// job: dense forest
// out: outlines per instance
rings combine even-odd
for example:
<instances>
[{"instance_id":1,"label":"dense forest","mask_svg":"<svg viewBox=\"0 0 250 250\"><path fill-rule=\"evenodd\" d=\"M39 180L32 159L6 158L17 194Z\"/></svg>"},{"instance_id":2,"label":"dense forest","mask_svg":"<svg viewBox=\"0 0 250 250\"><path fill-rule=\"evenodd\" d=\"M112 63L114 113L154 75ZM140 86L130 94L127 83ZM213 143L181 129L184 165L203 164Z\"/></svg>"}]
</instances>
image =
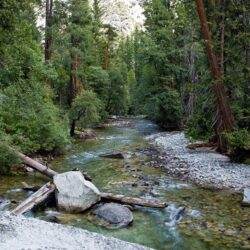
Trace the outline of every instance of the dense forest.
<instances>
[{"instance_id":1,"label":"dense forest","mask_svg":"<svg viewBox=\"0 0 250 250\"><path fill-rule=\"evenodd\" d=\"M61 153L69 148L73 137L83 129L97 125L112 115L124 116L129 115L143 115L159 124L166 130L184 130L189 137L195 140L207 141L216 146L219 151L236 155L249 152L250 146L249 128L250 124L249 94L250 86L250 2L246 0L235 1L231 0L207 1L173 1L159 0L145 1L144 5L146 21L144 30L137 29L129 36L122 36L109 24L103 23L102 18L105 11L97 0L90 6L87 0L70 0L66 1L52 0L41 1L37 0L1 0L0 6L0 162L2 171L6 171L7 166L16 162L13 152L14 149L29 155L36 153ZM46 25L42 28L37 25L40 13L44 13Z\"/></svg>"}]
</instances>

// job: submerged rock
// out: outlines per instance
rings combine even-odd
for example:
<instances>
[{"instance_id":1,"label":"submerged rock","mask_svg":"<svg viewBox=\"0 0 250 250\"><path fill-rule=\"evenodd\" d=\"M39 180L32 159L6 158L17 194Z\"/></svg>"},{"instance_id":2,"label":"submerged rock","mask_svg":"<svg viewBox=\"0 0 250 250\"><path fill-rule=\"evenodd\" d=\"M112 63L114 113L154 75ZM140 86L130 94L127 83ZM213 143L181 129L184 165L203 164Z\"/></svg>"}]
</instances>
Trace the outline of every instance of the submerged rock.
<instances>
[{"instance_id":1,"label":"submerged rock","mask_svg":"<svg viewBox=\"0 0 250 250\"><path fill-rule=\"evenodd\" d=\"M99 190L97 188L94 184L86 180L85 179L81 172L77 171L71 171L73 172L68 172L54 176L54 183L56 186L56 197L57 203L59 210L69 212L81 212L86 210L96 203L101 199Z\"/></svg>"},{"instance_id":2,"label":"submerged rock","mask_svg":"<svg viewBox=\"0 0 250 250\"><path fill-rule=\"evenodd\" d=\"M83 131L80 131L76 134L74 136L75 139L85 140L92 139L96 139L96 135L93 130L89 129L87 129Z\"/></svg>"},{"instance_id":3,"label":"submerged rock","mask_svg":"<svg viewBox=\"0 0 250 250\"><path fill-rule=\"evenodd\" d=\"M243 197L242 206L249 206L250 208L250 188L245 188L244 190Z\"/></svg>"},{"instance_id":4,"label":"submerged rock","mask_svg":"<svg viewBox=\"0 0 250 250\"><path fill-rule=\"evenodd\" d=\"M119 228L124 227L130 224L133 220L133 215L131 211L126 207L122 205L115 203L107 203L97 208L93 213L98 217L103 219L111 224L113 224L117 226Z\"/></svg>"},{"instance_id":5,"label":"submerged rock","mask_svg":"<svg viewBox=\"0 0 250 250\"><path fill-rule=\"evenodd\" d=\"M110 152L102 154L101 154L98 156L107 158L120 159L126 159L131 158L131 154L127 152Z\"/></svg>"}]
</instances>

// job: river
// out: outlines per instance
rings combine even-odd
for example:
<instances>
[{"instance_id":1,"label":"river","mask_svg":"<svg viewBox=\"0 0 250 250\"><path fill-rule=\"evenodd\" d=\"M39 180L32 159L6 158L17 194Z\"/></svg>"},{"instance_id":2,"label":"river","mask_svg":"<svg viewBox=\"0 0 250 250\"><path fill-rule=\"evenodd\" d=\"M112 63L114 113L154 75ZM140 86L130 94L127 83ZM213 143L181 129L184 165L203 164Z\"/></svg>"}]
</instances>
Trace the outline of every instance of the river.
<instances>
[{"instance_id":1,"label":"river","mask_svg":"<svg viewBox=\"0 0 250 250\"><path fill-rule=\"evenodd\" d=\"M151 167L152 154L156 154L145 137L159 132L159 128L152 122L140 118L130 119L131 126L105 128L96 130L97 140L77 141L70 152L63 156L55 159L49 166L59 172L67 171L77 167L81 170L88 172L96 186L102 191L124 194L130 196L158 199L166 202L169 206L164 209L156 209L136 207L134 211L134 223L127 228L117 229L95 218L91 210L86 213L77 215L58 214L61 223L71 225L124 240L141 244L160 250L168 249L179 250L205 250L250 249L250 209L241 207L241 196L228 191L208 190L169 176L159 168ZM19 200L31 195L21 189L21 181L25 181L29 184L41 184L48 180L36 173L29 176L0 176L0 197L6 199L5 203L0 203L0 209L7 210L13 207L8 201L15 199ZM114 150L127 151L132 153L132 157L124 160L101 158L97 155ZM52 213L56 208L50 207L43 211L30 212L26 215L47 219L44 215Z\"/></svg>"}]
</instances>

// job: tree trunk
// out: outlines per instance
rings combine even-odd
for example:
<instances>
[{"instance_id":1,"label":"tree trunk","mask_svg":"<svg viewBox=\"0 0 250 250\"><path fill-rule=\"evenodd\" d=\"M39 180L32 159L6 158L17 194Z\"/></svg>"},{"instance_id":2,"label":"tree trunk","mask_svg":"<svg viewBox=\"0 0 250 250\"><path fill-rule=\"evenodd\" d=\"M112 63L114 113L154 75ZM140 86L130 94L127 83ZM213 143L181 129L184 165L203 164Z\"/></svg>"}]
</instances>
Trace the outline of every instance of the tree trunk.
<instances>
[{"instance_id":1,"label":"tree trunk","mask_svg":"<svg viewBox=\"0 0 250 250\"><path fill-rule=\"evenodd\" d=\"M52 54L52 30L53 20L52 22L53 14L53 0L46 0L46 16L45 33L45 60L46 64L51 58ZM51 84L51 79L48 78L46 81L47 84L50 88Z\"/></svg>"},{"instance_id":2,"label":"tree trunk","mask_svg":"<svg viewBox=\"0 0 250 250\"><path fill-rule=\"evenodd\" d=\"M22 160L25 164L41 173L47 176L48 177L52 178L53 176L57 174L57 172L53 170L52 170L48 167L43 165L27 156L19 152L15 152L15 155Z\"/></svg>"},{"instance_id":3,"label":"tree trunk","mask_svg":"<svg viewBox=\"0 0 250 250\"><path fill-rule=\"evenodd\" d=\"M71 65L70 84L69 102L69 106L71 107L75 98L79 95L80 95L83 90L78 74L80 66L80 56L78 51L77 51L79 46L79 42L75 35L72 35L71 40L72 47L71 58Z\"/></svg>"},{"instance_id":4,"label":"tree trunk","mask_svg":"<svg viewBox=\"0 0 250 250\"><path fill-rule=\"evenodd\" d=\"M109 49L110 45L110 42L109 39L107 45L105 49L104 62L104 70L108 71L109 67L109 63L110 51L109 53L110 47Z\"/></svg>"},{"instance_id":5,"label":"tree trunk","mask_svg":"<svg viewBox=\"0 0 250 250\"><path fill-rule=\"evenodd\" d=\"M53 8L53 0L46 0L46 18L45 35L45 61L47 61L51 59L52 51L51 52L52 40L52 26Z\"/></svg>"},{"instance_id":6,"label":"tree trunk","mask_svg":"<svg viewBox=\"0 0 250 250\"><path fill-rule=\"evenodd\" d=\"M75 135L75 131L76 123L74 119L71 124L70 132L70 136L73 137Z\"/></svg>"},{"instance_id":7,"label":"tree trunk","mask_svg":"<svg viewBox=\"0 0 250 250\"><path fill-rule=\"evenodd\" d=\"M115 194L109 193L101 193L101 198L104 200L113 201L127 204L132 205L137 205L146 207L159 208L164 208L167 206L166 203L157 202L155 201L147 200L140 198L127 197L127 196Z\"/></svg>"},{"instance_id":8,"label":"tree trunk","mask_svg":"<svg viewBox=\"0 0 250 250\"><path fill-rule=\"evenodd\" d=\"M222 0L221 2L222 6L221 13L222 14L221 27L220 44L220 72L222 77L224 76L225 70L224 64L225 62L225 58L224 60L225 54L225 0Z\"/></svg>"},{"instance_id":9,"label":"tree trunk","mask_svg":"<svg viewBox=\"0 0 250 250\"><path fill-rule=\"evenodd\" d=\"M71 67L70 82L69 104L71 107L74 100L77 95L77 90L79 83L78 75L79 61L79 56L75 49L77 49L78 45L77 41L76 40L72 34L71 43L72 41L71 63Z\"/></svg>"},{"instance_id":10,"label":"tree trunk","mask_svg":"<svg viewBox=\"0 0 250 250\"><path fill-rule=\"evenodd\" d=\"M28 211L29 211L37 205L42 203L46 201L55 190L55 185L51 184L52 183L47 183L36 192L29 197L29 198L24 201L11 212L11 214L15 215L19 215L23 214Z\"/></svg>"},{"instance_id":11,"label":"tree trunk","mask_svg":"<svg viewBox=\"0 0 250 250\"><path fill-rule=\"evenodd\" d=\"M197 9L199 16L204 38L206 43L208 58L211 70L211 74L213 81L213 90L216 101L217 114L215 118L214 128L217 136L218 146L218 151L225 152L227 148L226 142L222 133L226 131L232 131L235 127L235 122L228 103L227 98L226 92L222 80L221 75L218 64L214 49L212 43L212 39L209 30L206 14L204 6L203 0L196 0Z\"/></svg>"}]
</instances>

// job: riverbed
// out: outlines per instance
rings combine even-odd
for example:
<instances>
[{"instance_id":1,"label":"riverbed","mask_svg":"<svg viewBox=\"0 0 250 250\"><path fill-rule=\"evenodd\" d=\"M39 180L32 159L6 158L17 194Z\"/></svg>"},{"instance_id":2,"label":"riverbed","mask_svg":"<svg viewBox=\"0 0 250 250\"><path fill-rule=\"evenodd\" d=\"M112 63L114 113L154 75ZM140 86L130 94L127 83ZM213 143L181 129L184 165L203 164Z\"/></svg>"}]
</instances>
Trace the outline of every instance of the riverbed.
<instances>
[{"instance_id":1,"label":"riverbed","mask_svg":"<svg viewBox=\"0 0 250 250\"><path fill-rule=\"evenodd\" d=\"M133 212L134 216L134 221L132 225L126 228L118 229L94 217L91 210L86 213L77 215L58 214L60 223L71 225L108 236L112 236L127 241L137 243L161 250L168 249L180 250L207 249L217 250L236 249L250 249L250 208L241 207L241 195L233 193L227 190L205 189L193 184L189 180L184 181L179 178L175 178L169 175L158 166L151 163L160 154L150 143L149 137L161 131L153 122L138 118L133 118L122 126L118 126L95 130L97 139L76 142L69 153L61 157L56 158L49 166L59 172L69 171L75 168L88 172L96 186L102 191L125 194L125 195L165 201L169 206L164 209L156 209L136 207ZM31 194L23 191L21 187L21 181L25 181L29 184L36 185L44 183L48 180L38 174L32 174L28 176L20 176L0 177L1 186L0 193L6 199L6 204L0 208L7 211L16 205L7 203L8 200L21 200ZM119 150L132 153L132 157L128 159L113 159L101 158L97 155L113 150ZM45 210L31 212L26 215L46 220L46 215L56 212L53 206Z\"/></svg>"}]
</instances>

